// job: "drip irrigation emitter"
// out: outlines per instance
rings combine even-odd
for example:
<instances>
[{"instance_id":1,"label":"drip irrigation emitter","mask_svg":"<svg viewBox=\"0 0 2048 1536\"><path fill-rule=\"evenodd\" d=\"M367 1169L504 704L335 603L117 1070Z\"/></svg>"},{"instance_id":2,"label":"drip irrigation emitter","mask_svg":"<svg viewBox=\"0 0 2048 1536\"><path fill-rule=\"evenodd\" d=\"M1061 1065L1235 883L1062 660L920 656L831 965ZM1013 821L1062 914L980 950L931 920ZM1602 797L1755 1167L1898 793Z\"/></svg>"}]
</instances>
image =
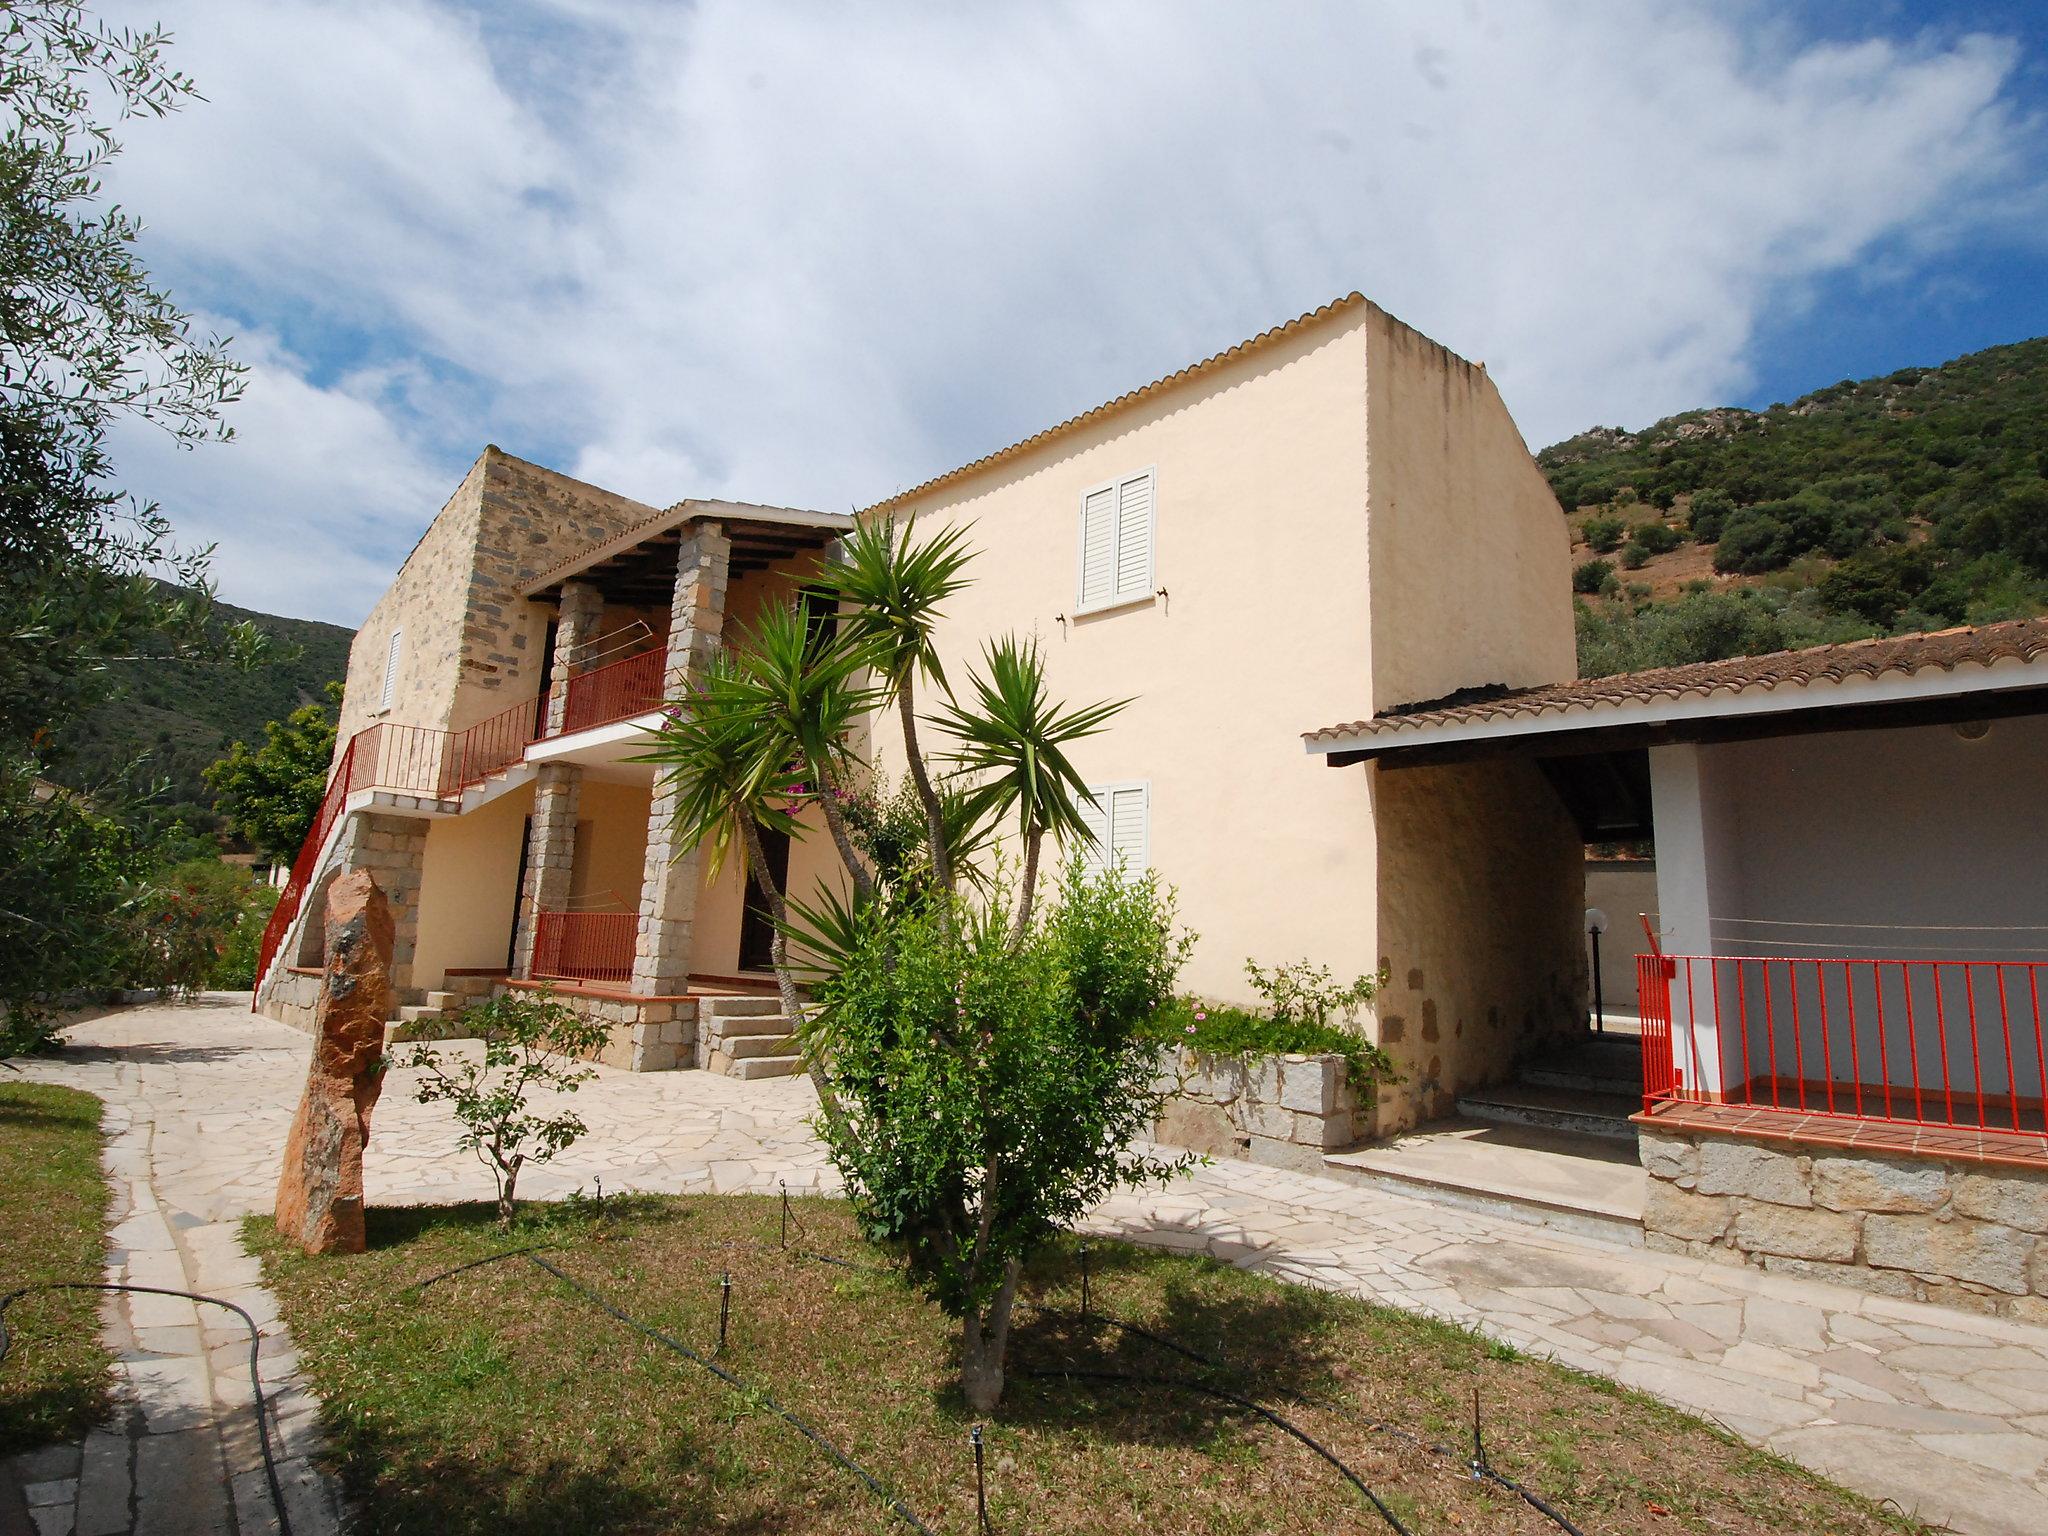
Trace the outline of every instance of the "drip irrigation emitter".
<instances>
[{"instance_id":1,"label":"drip irrigation emitter","mask_svg":"<svg viewBox=\"0 0 2048 1536\"><path fill-rule=\"evenodd\" d=\"M970 1435L975 1467L978 1529L982 1536L987 1536L991 1529L987 1508L985 1478L983 1429L979 1423L971 1427Z\"/></svg>"},{"instance_id":2,"label":"drip irrigation emitter","mask_svg":"<svg viewBox=\"0 0 2048 1536\"><path fill-rule=\"evenodd\" d=\"M200 1293L160 1287L104 1282L48 1282L21 1287L0 1298L0 1362L4 1362L14 1340L6 1324L6 1313L16 1301L29 1294L59 1291L79 1291L167 1296L220 1307L235 1313L249 1332L249 1367L253 1406L264 1469L280 1536L292 1536L289 1516L273 1450L269 1408L260 1373L260 1330L252 1314L236 1303Z\"/></svg>"},{"instance_id":3,"label":"drip irrigation emitter","mask_svg":"<svg viewBox=\"0 0 2048 1536\"><path fill-rule=\"evenodd\" d=\"M715 1354L723 1355L726 1346L731 1298L732 1283L729 1269L721 1273L720 1288L719 1341Z\"/></svg>"}]
</instances>

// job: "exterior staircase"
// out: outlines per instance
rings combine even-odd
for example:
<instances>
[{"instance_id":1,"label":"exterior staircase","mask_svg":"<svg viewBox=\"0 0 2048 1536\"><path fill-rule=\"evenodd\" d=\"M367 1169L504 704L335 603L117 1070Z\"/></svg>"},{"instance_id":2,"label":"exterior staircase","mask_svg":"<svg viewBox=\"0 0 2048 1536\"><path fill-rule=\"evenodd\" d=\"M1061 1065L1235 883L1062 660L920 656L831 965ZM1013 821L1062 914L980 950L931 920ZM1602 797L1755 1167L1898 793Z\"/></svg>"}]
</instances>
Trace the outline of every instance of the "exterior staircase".
<instances>
[{"instance_id":1,"label":"exterior staircase","mask_svg":"<svg viewBox=\"0 0 2048 1536\"><path fill-rule=\"evenodd\" d=\"M792 1076L802 1071L802 1060L791 1032L792 1026L778 998L758 996L705 997L699 1001L697 1028L697 1062L700 1067L729 1076L750 1080Z\"/></svg>"},{"instance_id":2,"label":"exterior staircase","mask_svg":"<svg viewBox=\"0 0 2048 1536\"><path fill-rule=\"evenodd\" d=\"M399 1006L396 1018L388 1021L385 1033L386 1047L403 1042L465 1038L469 1033L461 1017L473 1003L488 997L500 978L492 975L451 977L449 990L431 990L425 993L423 1003Z\"/></svg>"},{"instance_id":3,"label":"exterior staircase","mask_svg":"<svg viewBox=\"0 0 2048 1536\"><path fill-rule=\"evenodd\" d=\"M1640 1039L1634 1035L1591 1035L1526 1067L1514 1082L1461 1095L1457 1108L1462 1119L1566 1132L1635 1144L1637 1131L1628 1118L1642 1108Z\"/></svg>"}]
</instances>

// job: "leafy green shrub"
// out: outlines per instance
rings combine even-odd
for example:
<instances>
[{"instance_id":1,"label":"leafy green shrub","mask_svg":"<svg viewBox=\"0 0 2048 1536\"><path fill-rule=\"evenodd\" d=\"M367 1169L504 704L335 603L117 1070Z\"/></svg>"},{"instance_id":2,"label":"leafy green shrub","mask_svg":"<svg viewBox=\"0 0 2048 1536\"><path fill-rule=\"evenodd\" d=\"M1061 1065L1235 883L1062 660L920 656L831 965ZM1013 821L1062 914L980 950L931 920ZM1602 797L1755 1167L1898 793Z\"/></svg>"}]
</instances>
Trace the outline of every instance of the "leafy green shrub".
<instances>
[{"instance_id":1,"label":"leafy green shrub","mask_svg":"<svg viewBox=\"0 0 2048 1536\"><path fill-rule=\"evenodd\" d=\"M1624 535L1625 525L1620 517L1602 516L1587 519L1582 525L1581 534L1589 548L1600 554L1610 553L1618 547Z\"/></svg>"},{"instance_id":2,"label":"leafy green shrub","mask_svg":"<svg viewBox=\"0 0 2048 1536\"><path fill-rule=\"evenodd\" d=\"M1852 616L1828 612L1816 591L1791 593L1767 588L1743 588L1731 591L1690 593L1673 601L1625 609L1597 609L1580 602L1575 611L1580 676L1591 677L1865 638L1882 631Z\"/></svg>"},{"instance_id":3,"label":"leafy green shrub","mask_svg":"<svg viewBox=\"0 0 2048 1536\"><path fill-rule=\"evenodd\" d=\"M190 997L216 983L224 958L244 920L246 906L251 897L251 882L245 871L215 859L192 859L156 874L141 884L132 901L139 950L131 982Z\"/></svg>"},{"instance_id":4,"label":"leafy green shrub","mask_svg":"<svg viewBox=\"0 0 2048 1536\"><path fill-rule=\"evenodd\" d=\"M1636 525L1630 532L1630 542L1643 550L1646 554L1655 555L1666 553L1678 547L1682 538L1676 530L1661 522L1646 522Z\"/></svg>"},{"instance_id":5,"label":"leafy green shrub","mask_svg":"<svg viewBox=\"0 0 2048 1536\"><path fill-rule=\"evenodd\" d=\"M1631 541L1622 548L1619 559L1622 567L1628 570L1637 570L1647 563L1650 554L1641 544Z\"/></svg>"},{"instance_id":6,"label":"leafy green shrub","mask_svg":"<svg viewBox=\"0 0 2048 1536\"><path fill-rule=\"evenodd\" d=\"M1338 984L1327 967L1314 965L1305 959L1267 971L1248 959L1244 965L1252 988L1265 999L1269 1013L1276 1022L1325 1029L1333 1027L1333 1019L1355 1028L1359 1011L1372 1000L1385 979L1380 975L1361 977L1348 984Z\"/></svg>"},{"instance_id":7,"label":"leafy green shrub","mask_svg":"<svg viewBox=\"0 0 2048 1536\"><path fill-rule=\"evenodd\" d=\"M1162 1096L1153 1083L1155 1052L1147 1032L1192 941L1175 930L1173 904L1152 875L1132 878L1117 870L1089 879L1074 860L1055 899L1016 936L1001 899L978 905L939 894L900 905L870 925L816 990L821 1012L807 1039L830 1039L833 1100L818 1122L865 1236L900 1251L912 1278L950 1315L964 1319L963 1376L971 1399L982 1410L999 1396L1010 1303L1022 1265L1103 1196L1119 1186L1166 1179L1188 1164L1135 1154L1128 1148L1156 1119Z\"/></svg>"},{"instance_id":8,"label":"leafy green shrub","mask_svg":"<svg viewBox=\"0 0 2048 1536\"><path fill-rule=\"evenodd\" d=\"M1613 563L1604 559L1595 559L1576 566L1572 574L1572 588L1575 593L1586 595L1599 594L1612 589L1616 582Z\"/></svg>"},{"instance_id":9,"label":"leafy green shrub","mask_svg":"<svg viewBox=\"0 0 2048 1536\"><path fill-rule=\"evenodd\" d=\"M238 919L224 942L210 985L227 990L249 990L256 985L256 966L262 934L281 894L274 888L252 883L242 899Z\"/></svg>"},{"instance_id":10,"label":"leafy green shrub","mask_svg":"<svg viewBox=\"0 0 2048 1536\"><path fill-rule=\"evenodd\" d=\"M1689 503L1688 526L1696 542L1711 543L1718 540L1726 519L1735 509L1735 504L1726 492L1717 488L1707 488L1694 493Z\"/></svg>"},{"instance_id":11,"label":"leafy green shrub","mask_svg":"<svg viewBox=\"0 0 2048 1536\"><path fill-rule=\"evenodd\" d=\"M402 1065L424 1072L414 1094L418 1103L448 1102L463 1129L456 1146L474 1153L495 1178L499 1221L509 1226L516 1212L516 1182L525 1164L547 1162L574 1143L587 1130L581 1119L569 1112L539 1113L528 1111L527 1096L537 1086L556 1093L571 1093L596 1072L582 1060L596 1053L608 1041L609 1029L602 1021L584 1018L547 993L516 992L470 1007L463 1016L464 1023L484 1038L483 1055L445 1053L424 1044L413 1049Z\"/></svg>"}]
</instances>

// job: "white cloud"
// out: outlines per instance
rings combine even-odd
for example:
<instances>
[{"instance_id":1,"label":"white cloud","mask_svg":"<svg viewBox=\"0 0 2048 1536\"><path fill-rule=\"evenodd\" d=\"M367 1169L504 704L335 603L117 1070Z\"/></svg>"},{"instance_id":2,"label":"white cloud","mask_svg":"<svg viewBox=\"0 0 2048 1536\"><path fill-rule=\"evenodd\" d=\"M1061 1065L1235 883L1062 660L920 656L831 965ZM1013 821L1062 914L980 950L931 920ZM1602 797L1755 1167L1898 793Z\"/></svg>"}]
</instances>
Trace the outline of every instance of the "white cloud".
<instances>
[{"instance_id":1,"label":"white cloud","mask_svg":"<svg viewBox=\"0 0 2048 1536\"><path fill-rule=\"evenodd\" d=\"M542 3L471 10L394 0L359 5L207 2L169 9L181 63L212 99L167 125L136 125L120 187L154 225L152 253L186 298L289 341L299 358L268 342L237 445L190 461L206 492L180 526L223 541L222 576L235 599L353 619L481 444L491 439L650 501L706 493L846 508L950 466L1355 287L1495 372L1533 445L1596 421L1636 422L1741 391L1765 306L1872 253L1914 268L2024 196L2037 132L2006 103L2010 46L1986 39L1807 46L1761 9L1698 5L1084 5L973 8ZM292 538L267 534L281 504L296 509Z\"/></svg>"}]
</instances>

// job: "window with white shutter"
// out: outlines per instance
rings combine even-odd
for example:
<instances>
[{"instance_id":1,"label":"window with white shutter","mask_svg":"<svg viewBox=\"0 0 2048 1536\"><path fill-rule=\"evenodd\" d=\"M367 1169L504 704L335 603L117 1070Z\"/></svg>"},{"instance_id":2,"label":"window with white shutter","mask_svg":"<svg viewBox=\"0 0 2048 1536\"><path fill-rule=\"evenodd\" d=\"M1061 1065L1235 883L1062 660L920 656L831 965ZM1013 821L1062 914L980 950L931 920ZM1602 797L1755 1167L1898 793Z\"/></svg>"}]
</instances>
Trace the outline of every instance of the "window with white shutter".
<instances>
[{"instance_id":1,"label":"window with white shutter","mask_svg":"<svg viewBox=\"0 0 2048 1536\"><path fill-rule=\"evenodd\" d=\"M403 629L393 629L388 642L386 665L384 673L379 710L387 713L395 703L397 676L401 658Z\"/></svg>"},{"instance_id":2,"label":"window with white shutter","mask_svg":"<svg viewBox=\"0 0 2048 1536\"><path fill-rule=\"evenodd\" d=\"M1077 610L1083 612L1140 600L1152 595L1155 471L1149 469L1090 489L1082 496L1080 538L1080 572Z\"/></svg>"},{"instance_id":3,"label":"window with white shutter","mask_svg":"<svg viewBox=\"0 0 2048 1536\"><path fill-rule=\"evenodd\" d=\"M1142 782L1093 786L1079 808L1093 841L1079 852L1085 870L1093 874L1120 863L1127 874L1139 874L1149 867L1149 784Z\"/></svg>"}]
</instances>

